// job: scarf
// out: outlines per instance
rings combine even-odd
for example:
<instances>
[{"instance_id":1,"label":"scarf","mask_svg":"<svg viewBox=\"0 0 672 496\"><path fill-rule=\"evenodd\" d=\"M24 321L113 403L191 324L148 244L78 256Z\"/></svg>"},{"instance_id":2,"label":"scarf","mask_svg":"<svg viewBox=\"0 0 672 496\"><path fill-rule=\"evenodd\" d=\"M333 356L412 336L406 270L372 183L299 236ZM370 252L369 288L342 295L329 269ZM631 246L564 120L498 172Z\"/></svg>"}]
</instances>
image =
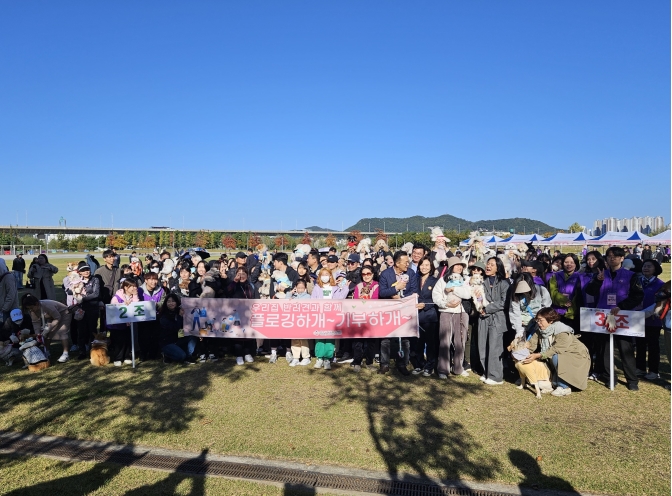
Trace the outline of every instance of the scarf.
<instances>
[{"instance_id":1,"label":"scarf","mask_svg":"<svg viewBox=\"0 0 672 496\"><path fill-rule=\"evenodd\" d=\"M554 339L552 338L556 335L560 333L565 332L573 333L573 329L570 327L558 321L553 323L549 325L546 329L542 330L539 327L539 331L541 338L541 353L544 354L553 344Z\"/></svg>"}]
</instances>

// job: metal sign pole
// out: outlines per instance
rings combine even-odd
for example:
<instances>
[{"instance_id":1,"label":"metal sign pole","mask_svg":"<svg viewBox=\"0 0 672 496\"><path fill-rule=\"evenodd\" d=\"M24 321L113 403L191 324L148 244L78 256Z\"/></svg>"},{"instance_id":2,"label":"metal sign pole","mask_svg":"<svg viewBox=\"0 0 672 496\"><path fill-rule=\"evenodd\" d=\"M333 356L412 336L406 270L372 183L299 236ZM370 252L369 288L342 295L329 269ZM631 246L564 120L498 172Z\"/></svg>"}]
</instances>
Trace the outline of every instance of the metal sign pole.
<instances>
[{"instance_id":1,"label":"metal sign pole","mask_svg":"<svg viewBox=\"0 0 672 496\"><path fill-rule=\"evenodd\" d=\"M135 363L135 336L134 329L135 323L131 322L131 333L132 353L132 368L135 368L136 364ZM613 390L613 385L612 388Z\"/></svg>"},{"instance_id":2,"label":"metal sign pole","mask_svg":"<svg viewBox=\"0 0 672 496\"><path fill-rule=\"evenodd\" d=\"M614 392L614 337L613 333L609 335L610 340L609 338L610 344L609 342L610 352L610 390Z\"/></svg>"}]
</instances>

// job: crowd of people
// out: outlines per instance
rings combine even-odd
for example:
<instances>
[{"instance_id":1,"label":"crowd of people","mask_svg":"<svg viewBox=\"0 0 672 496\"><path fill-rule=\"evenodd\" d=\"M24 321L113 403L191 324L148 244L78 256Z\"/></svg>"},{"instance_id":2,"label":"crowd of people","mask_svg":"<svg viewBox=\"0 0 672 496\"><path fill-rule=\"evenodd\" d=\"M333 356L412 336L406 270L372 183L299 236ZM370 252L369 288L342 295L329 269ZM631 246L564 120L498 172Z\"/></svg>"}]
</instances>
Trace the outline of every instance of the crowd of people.
<instances>
[{"instance_id":1,"label":"crowd of people","mask_svg":"<svg viewBox=\"0 0 672 496\"><path fill-rule=\"evenodd\" d=\"M638 246L631 252L612 245L604 255L584 248L580 253L549 253L529 244L493 249L477 241L462 250L451 249L440 228L432 228L432 247L408 244L393 253L385 240L349 239L346 248L322 251L300 244L293 253L271 252L264 245L215 260L202 248L172 254L168 251L142 256L133 251L125 261L112 248L103 252L101 265L91 254L77 264L69 264L63 285L68 301L57 302L53 275L59 271L43 253L37 257L26 272L25 261L18 254L10 270L0 258L0 299L3 322L0 355L11 366L20 355L26 367L36 371L51 364L51 344L58 341L64 350L55 362L89 358L92 344L104 344L115 367L131 363L132 340L127 324L107 324L103 305L123 305L138 301L156 302L157 320L138 323L136 349L140 359L193 364L233 356L238 366L261 359L277 365L283 355L290 367L307 366L329 370L334 363L350 366L355 373L366 367L375 367L380 374L390 373L392 365L400 375L435 376L442 380L476 373L486 386L502 385L506 374L538 361L551 372L554 397L586 389L588 380L608 382L611 353L604 334L580 333L580 307L608 309L614 316L623 310L643 310L646 314L646 335L641 338L614 336L628 389L637 391L639 379L660 380L660 334L663 329L669 359L670 350L670 283L660 280L665 251ZM294 340L222 339L181 335L184 319L181 298L304 299L397 299L417 294L419 337L397 339ZM18 298L27 271L31 290Z\"/></svg>"}]
</instances>

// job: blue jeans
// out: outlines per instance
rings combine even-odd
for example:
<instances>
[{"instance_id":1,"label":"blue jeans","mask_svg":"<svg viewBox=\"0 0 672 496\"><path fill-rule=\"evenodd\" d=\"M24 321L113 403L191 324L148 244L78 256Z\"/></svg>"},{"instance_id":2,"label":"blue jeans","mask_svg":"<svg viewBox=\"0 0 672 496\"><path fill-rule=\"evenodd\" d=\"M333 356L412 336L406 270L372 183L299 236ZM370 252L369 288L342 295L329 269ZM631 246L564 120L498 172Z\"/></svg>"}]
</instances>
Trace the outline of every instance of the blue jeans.
<instances>
[{"instance_id":1,"label":"blue jeans","mask_svg":"<svg viewBox=\"0 0 672 496\"><path fill-rule=\"evenodd\" d=\"M192 356L196 347L197 340L194 336L181 337L174 343L163 346L161 350L165 357L177 362L184 362L188 357Z\"/></svg>"},{"instance_id":2,"label":"blue jeans","mask_svg":"<svg viewBox=\"0 0 672 496\"><path fill-rule=\"evenodd\" d=\"M570 386L560 380L561 379L557 376L558 360L558 354L554 354L552 358L552 364L555 372L557 384L558 387L565 389L565 388L569 388Z\"/></svg>"},{"instance_id":3,"label":"blue jeans","mask_svg":"<svg viewBox=\"0 0 672 496\"><path fill-rule=\"evenodd\" d=\"M23 289L23 273L18 271L13 271L13 274L16 281L16 285L17 289Z\"/></svg>"}]
</instances>

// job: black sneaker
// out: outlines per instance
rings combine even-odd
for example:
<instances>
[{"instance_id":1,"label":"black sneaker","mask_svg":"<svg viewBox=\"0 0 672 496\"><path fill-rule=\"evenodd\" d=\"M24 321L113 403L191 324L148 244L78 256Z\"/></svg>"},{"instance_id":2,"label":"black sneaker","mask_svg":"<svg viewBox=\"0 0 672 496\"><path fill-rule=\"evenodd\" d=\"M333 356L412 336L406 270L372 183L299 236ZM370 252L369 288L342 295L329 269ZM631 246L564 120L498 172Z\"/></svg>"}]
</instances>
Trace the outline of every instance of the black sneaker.
<instances>
[{"instance_id":1,"label":"black sneaker","mask_svg":"<svg viewBox=\"0 0 672 496\"><path fill-rule=\"evenodd\" d=\"M411 374L411 372L405 367L397 367L397 370L404 376L410 376Z\"/></svg>"},{"instance_id":2,"label":"black sneaker","mask_svg":"<svg viewBox=\"0 0 672 496\"><path fill-rule=\"evenodd\" d=\"M639 388L637 383L628 383L627 388L631 391L639 391Z\"/></svg>"}]
</instances>

